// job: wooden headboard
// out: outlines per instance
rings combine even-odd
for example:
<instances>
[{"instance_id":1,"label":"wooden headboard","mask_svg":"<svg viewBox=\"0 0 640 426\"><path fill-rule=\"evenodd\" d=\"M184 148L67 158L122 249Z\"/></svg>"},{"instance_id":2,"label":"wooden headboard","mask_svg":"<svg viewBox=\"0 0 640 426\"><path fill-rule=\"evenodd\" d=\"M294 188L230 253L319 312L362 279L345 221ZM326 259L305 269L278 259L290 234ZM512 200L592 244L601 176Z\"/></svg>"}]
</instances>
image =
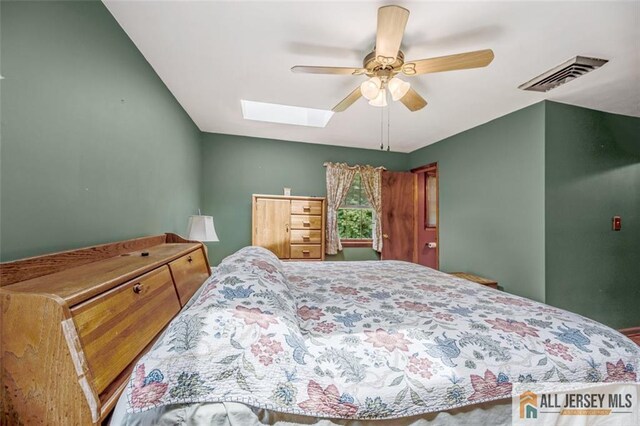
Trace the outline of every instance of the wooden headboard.
<instances>
[{"instance_id":1,"label":"wooden headboard","mask_svg":"<svg viewBox=\"0 0 640 426\"><path fill-rule=\"evenodd\" d=\"M99 424L109 415L126 384L134 365L211 273L203 243L186 240L175 234L164 234L89 247L0 264L0 332L2 375L0 424Z\"/></svg>"}]
</instances>

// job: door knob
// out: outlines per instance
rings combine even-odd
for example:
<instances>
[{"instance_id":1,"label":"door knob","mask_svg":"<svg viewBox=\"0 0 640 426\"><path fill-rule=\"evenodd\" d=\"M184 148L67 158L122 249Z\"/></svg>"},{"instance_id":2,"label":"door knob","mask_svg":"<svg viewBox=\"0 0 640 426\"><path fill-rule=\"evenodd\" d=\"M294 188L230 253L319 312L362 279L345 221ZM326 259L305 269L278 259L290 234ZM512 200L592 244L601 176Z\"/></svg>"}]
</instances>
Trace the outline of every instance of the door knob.
<instances>
[{"instance_id":1,"label":"door knob","mask_svg":"<svg viewBox=\"0 0 640 426\"><path fill-rule=\"evenodd\" d=\"M389 239L389 235L388 234L384 234L382 235L384 239Z\"/></svg>"}]
</instances>

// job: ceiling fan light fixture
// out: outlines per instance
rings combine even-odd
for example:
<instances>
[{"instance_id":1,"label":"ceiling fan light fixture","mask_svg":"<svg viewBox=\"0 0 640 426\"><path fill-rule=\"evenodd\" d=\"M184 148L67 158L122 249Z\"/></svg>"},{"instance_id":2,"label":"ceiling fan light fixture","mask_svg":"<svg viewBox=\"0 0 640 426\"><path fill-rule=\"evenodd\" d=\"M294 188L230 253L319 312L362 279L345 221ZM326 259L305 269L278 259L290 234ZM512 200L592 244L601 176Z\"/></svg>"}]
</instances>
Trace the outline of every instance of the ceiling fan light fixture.
<instances>
[{"instance_id":1,"label":"ceiling fan light fixture","mask_svg":"<svg viewBox=\"0 0 640 426\"><path fill-rule=\"evenodd\" d=\"M381 107L386 107L387 105L386 89L382 88L383 89L380 89L377 96L373 99L368 102L370 106Z\"/></svg>"},{"instance_id":2,"label":"ceiling fan light fixture","mask_svg":"<svg viewBox=\"0 0 640 426\"><path fill-rule=\"evenodd\" d=\"M398 101L406 95L410 88L410 83L404 81L396 77L394 77L389 81L387 86L392 97L393 101Z\"/></svg>"},{"instance_id":3,"label":"ceiling fan light fixture","mask_svg":"<svg viewBox=\"0 0 640 426\"><path fill-rule=\"evenodd\" d=\"M407 60L401 49L405 30L410 11L398 5L388 5L378 8L376 36L374 49L363 58L362 66L354 67L313 66L299 65L293 67L291 71L312 74L347 75L365 75L370 78L356 87L331 110L335 112L343 112L363 96L372 106L386 106L388 102L399 101L411 112L418 111L427 106L427 102L408 82L395 78L396 75L415 76L424 74L486 67L494 60L494 53L490 48L444 56L415 60Z\"/></svg>"},{"instance_id":4,"label":"ceiling fan light fixture","mask_svg":"<svg viewBox=\"0 0 640 426\"><path fill-rule=\"evenodd\" d=\"M362 83L360 87L362 95L367 99L371 101L378 97L381 90L382 84L382 80L378 77L372 77Z\"/></svg>"}]
</instances>

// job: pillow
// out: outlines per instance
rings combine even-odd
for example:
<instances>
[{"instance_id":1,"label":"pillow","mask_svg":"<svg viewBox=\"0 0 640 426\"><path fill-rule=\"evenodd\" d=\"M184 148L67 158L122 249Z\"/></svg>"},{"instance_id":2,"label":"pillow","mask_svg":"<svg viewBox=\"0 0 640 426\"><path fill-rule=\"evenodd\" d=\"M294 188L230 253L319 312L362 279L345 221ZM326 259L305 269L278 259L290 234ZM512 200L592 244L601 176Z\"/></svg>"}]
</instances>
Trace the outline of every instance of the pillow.
<instances>
[{"instance_id":1,"label":"pillow","mask_svg":"<svg viewBox=\"0 0 640 426\"><path fill-rule=\"evenodd\" d=\"M243 273L252 274L262 282L267 281L271 284L269 287L280 288L289 292L289 284L283 272L283 266L280 260L270 251L264 248L255 246L250 246L241 249L224 259L220 266L225 271L229 272L233 271L237 272L242 271Z\"/></svg>"},{"instance_id":2,"label":"pillow","mask_svg":"<svg viewBox=\"0 0 640 426\"><path fill-rule=\"evenodd\" d=\"M282 267L282 263L274 253L267 249L259 246L248 246L239 250L223 259L222 263L229 261L235 261L238 257L243 258L257 258L274 264L278 266L279 268Z\"/></svg>"},{"instance_id":3,"label":"pillow","mask_svg":"<svg viewBox=\"0 0 640 426\"><path fill-rule=\"evenodd\" d=\"M275 315L283 318L286 322L297 325L295 300L291 293L288 281L283 272L282 262L270 251L262 247L250 246L241 249L224 259L215 269L207 288L204 289L202 295L207 299L217 293L215 298L229 301L229 305L240 306L244 308L259 308L270 312Z\"/></svg>"}]
</instances>

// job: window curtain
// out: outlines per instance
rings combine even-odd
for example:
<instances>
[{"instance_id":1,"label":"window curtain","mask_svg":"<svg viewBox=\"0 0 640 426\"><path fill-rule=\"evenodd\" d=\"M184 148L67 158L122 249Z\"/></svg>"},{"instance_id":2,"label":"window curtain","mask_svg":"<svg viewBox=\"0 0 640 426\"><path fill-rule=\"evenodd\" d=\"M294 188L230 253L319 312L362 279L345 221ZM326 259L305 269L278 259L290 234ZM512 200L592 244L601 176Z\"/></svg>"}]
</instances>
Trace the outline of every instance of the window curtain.
<instances>
[{"instance_id":1,"label":"window curtain","mask_svg":"<svg viewBox=\"0 0 640 426\"><path fill-rule=\"evenodd\" d=\"M383 168L379 167L375 168L371 166L360 166L359 169L362 185L369 202L373 209L374 223L372 231L372 247L376 252L381 252L383 244L381 220L382 213L381 181Z\"/></svg>"},{"instance_id":2,"label":"window curtain","mask_svg":"<svg viewBox=\"0 0 640 426\"><path fill-rule=\"evenodd\" d=\"M357 169L349 166L345 163L325 163L326 168L327 205L326 254L334 255L343 250L339 237L338 226L338 209L344 201L352 182Z\"/></svg>"}]
</instances>

